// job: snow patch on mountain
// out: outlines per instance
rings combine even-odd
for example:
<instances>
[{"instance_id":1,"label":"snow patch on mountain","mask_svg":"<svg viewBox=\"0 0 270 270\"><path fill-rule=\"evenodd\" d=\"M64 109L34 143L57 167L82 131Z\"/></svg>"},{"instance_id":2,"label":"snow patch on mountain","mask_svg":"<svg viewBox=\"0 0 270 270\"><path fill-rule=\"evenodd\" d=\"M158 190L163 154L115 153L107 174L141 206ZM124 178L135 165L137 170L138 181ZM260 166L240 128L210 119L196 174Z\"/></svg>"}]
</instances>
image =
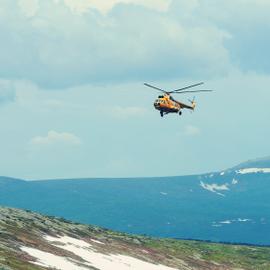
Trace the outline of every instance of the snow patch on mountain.
<instances>
[{"instance_id":1,"label":"snow patch on mountain","mask_svg":"<svg viewBox=\"0 0 270 270\"><path fill-rule=\"evenodd\" d=\"M238 218L237 221L240 222L247 222L252 220L250 219L243 218L245 219Z\"/></svg>"},{"instance_id":2,"label":"snow patch on mountain","mask_svg":"<svg viewBox=\"0 0 270 270\"><path fill-rule=\"evenodd\" d=\"M233 222L229 220L224 220L226 221L221 221L218 223L223 224L231 224Z\"/></svg>"},{"instance_id":3,"label":"snow patch on mountain","mask_svg":"<svg viewBox=\"0 0 270 270\"><path fill-rule=\"evenodd\" d=\"M64 257L58 256L54 254L46 252L33 248L23 246L23 247L20 248L21 250L27 253L32 257L36 259L36 261L31 261L31 263L44 267L54 268L56 269L63 270L67 269L74 270L89 270L89 268L81 267L76 263L80 263L74 260L74 261L69 260L69 259Z\"/></svg>"},{"instance_id":4,"label":"snow patch on mountain","mask_svg":"<svg viewBox=\"0 0 270 270\"><path fill-rule=\"evenodd\" d=\"M233 185L234 185L238 184L238 180L234 178L233 177L232 184Z\"/></svg>"},{"instance_id":5,"label":"snow patch on mountain","mask_svg":"<svg viewBox=\"0 0 270 270\"><path fill-rule=\"evenodd\" d=\"M226 183L226 184L219 185L215 183L211 184L204 183L203 181L200 181L200 185L202 188L214 193L215 193L221 196L225 196L225 195L217 191L228 191L229 189L229 184Z\"/></svg>"},{"instance_id":6,"label":"snow patch on mountain","mask_svg":"<svg viewBox=\"0 0 270 270\"><path fill-rule=\"evenodd\" d=\"M91 239L92 242L102 245L106 245L104 243L94 239Z\"/></svg>"},{"instance_id":7,"label":"snow patch on mountain","mask_svg":"<svg viewBox=\"0 0 270 270\"><path fill-rule=\"evenodd\" d=\"M270 173L270 168L246 168L238 170L235 172L238 174L243 174L258 173Z\"/></svg>"},{"instance_id":8,"label":"snow patch on mountain","mask_svg":"<svg viewBox=\"0 0 270 270\"><path fill-rule=\"evenodd\" d=\"M59 256L32 248L24 246L20 249L36 259L37 260L31 263L45 267L55 268L61 270L83 270L95 268L105 270L117 269L126 270L176 270L175 268L168 267L163 265L159 265L140 260L129 256L117 254L105 254L101 253L94 249L92 245L82 240L81 240L67 236L52 237L52 236L45 235L44 238L54 246L61 249L68 251L76 255L81 259L80 261L73 259Z\"/></svg>"},{"instance_id":9,"label":"snow patch on mountain","mask_svg":"<svg viewBox=\"0 0 270 270\"><path fill-rule=\"evenodd\" d=\"M246 222L250 222L253 220L246 218L238 218L236 219L226 220L215 222L217 221L212 222L212 226L215 227L221 227L223 225L228 225L234 223L241 223Z\"/></svg>"}]
</instances>

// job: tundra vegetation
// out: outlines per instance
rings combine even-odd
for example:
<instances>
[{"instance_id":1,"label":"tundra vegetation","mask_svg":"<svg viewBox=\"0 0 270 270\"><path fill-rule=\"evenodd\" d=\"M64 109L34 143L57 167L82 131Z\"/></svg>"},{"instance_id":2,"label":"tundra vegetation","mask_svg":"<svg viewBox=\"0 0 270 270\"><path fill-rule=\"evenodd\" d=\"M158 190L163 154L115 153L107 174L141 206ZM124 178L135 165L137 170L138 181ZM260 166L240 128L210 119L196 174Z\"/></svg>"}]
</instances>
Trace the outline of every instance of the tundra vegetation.
<instances>
[{"instance_id":1,"label":"tundra vegetation","mask_svg":"<svg viewBox=\"0 0 270 270\"><path fill-rule=\"evenodd\" d=\"M238 245L206 242L187 240L165 239L152 238L145 236L131 235L113 231L95 226L88 225L71 222L64 219L50 216L44 216L30 211L11 208L0 207L0 270L9 270L13 269L24 270L39 270L48 268L34 264L35 259L21 250L22 246L30 247L59 256L79 261L79 257L71 252L60 248L47 241L43 236L67 236L82 240L91 244L95 250L102 254L119 254L132 257L149 263L162 265L177 269L251 269L270 269L270 247L265 247ZM90 265L88 269L97 269L92 267Z\"/></svg>"}]
</instances>

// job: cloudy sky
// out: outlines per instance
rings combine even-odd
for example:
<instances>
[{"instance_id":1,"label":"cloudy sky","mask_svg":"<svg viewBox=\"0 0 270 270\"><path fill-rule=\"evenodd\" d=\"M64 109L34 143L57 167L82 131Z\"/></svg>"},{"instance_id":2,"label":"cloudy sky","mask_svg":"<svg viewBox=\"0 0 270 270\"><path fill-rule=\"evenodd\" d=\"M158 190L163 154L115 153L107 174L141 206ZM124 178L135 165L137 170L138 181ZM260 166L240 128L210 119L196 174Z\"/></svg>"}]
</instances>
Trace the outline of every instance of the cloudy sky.
<instances>
[{"instance_id":1,"label":"cloudy sky","mask_svg":"<svg viewBox=\"0 0 270 270\"><path fill-rule=\"evenodd\" d=\"M247 159L270 155L270 60L270 15L270 1L265 0L63 0L0 0L0 121L1 125L0 142L0 174L27 179L69 178L78 177L123 177L179 175L207 172L227 168ZM161 118L152 105L158 93L143 86L144 81L168 89L174 89L201 81L205 81L205 87L216 92L196 94L198 106L194 113L185 111L182 116L171 115ZM186 101L194 95L178 95L179 100Z\"/></svg>"}]
</instances>

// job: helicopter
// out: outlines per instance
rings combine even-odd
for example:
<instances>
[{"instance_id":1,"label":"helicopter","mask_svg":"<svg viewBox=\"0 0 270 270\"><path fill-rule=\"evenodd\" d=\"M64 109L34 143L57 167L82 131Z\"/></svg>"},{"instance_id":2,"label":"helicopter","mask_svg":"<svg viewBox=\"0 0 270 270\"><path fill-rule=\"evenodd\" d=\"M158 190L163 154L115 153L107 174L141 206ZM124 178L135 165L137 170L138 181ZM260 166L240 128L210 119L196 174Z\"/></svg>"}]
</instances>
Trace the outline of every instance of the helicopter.
<instances>
[{"instance_id":1,"label":"helicopter","mask_svg":"<svg viewBox=\"0 0 270 270\"><path fill-rule=\"evenodd\" d=\"M154 105L155 109L159 110L160 112L161 117L162 117L166 114L171 113L177 113L182 116L182 109L188 109L193 111L194 110L196 106L195 98L194 96L193 100L189 100L191 104L189 105L183 103L174 99L171 95L172 94L182 94L186 93L203 92L212 92L212 90L189 90L185 90L191 88L201 85L205 83L201 82L195 84L178 89L170 91L166 91L163 89L154 86L147 83L144 83L145 86L152 88L159 91L163 93L161 96L160 94L156 100L155 99Z\"/></svg>"}]
</instances>

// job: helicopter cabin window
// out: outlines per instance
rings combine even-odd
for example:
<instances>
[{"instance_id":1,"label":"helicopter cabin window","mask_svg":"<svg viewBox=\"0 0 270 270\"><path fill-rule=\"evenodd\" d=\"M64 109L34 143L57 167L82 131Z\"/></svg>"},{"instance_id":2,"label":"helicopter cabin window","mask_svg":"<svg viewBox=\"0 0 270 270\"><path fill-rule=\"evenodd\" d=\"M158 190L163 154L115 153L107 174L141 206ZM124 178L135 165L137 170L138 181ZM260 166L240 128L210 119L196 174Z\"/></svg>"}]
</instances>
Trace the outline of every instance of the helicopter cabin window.
<instances>
[{"instance_id":1,"label":"helicopter cabin window","mask_svg":"<svg viewBox=\"0 0 270 270\"><path fill-rule=\"evenodd\" d=\"M165 96L161 95L159 96L157 97L159 98L163 98Z\"/></svg>"}]
</instances>

